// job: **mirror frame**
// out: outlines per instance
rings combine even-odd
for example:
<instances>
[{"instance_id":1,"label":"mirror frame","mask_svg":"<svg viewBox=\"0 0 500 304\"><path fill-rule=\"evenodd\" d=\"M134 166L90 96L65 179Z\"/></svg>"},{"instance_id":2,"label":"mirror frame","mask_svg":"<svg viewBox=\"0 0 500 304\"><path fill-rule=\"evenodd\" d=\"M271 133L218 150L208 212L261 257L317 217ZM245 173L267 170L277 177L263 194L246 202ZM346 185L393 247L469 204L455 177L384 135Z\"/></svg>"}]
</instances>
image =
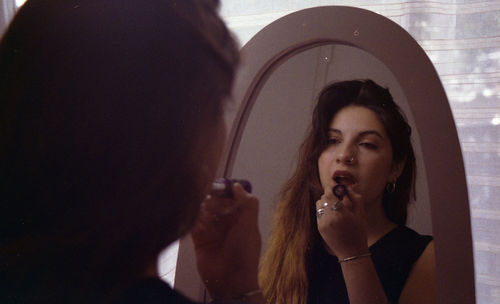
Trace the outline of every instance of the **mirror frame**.
<instances>
[{"instance_id":1,"label":"mirror frame","mask_svg":"<svg viewBox=\"0 0 500 304\"><path fill-rule=\"evenodd\" d=\"M420 138L424 169L420 174L425 174L430 198L432 226L435 242L437 303L475 303L473 253L467 188L464 165L456 128L445 92L434 66L418 43L400 26L387 18L367 10L344 6L324 6L301 10L280 18L267 26L254 36L241 50L242 61L237 74L233 92L235 104L225 117L229 132L219 171L219 176L231 176L233 164L247 119L263 85L273 71L289 58L311 48L328 44L342 44L362 49L379 59L393 74L405 95ZM189 238L181 240L175 282L175 288L195 299L202 300L206 297L202 291L201 282L193 277L194 255Z\"/></svg>"}]
</instances>

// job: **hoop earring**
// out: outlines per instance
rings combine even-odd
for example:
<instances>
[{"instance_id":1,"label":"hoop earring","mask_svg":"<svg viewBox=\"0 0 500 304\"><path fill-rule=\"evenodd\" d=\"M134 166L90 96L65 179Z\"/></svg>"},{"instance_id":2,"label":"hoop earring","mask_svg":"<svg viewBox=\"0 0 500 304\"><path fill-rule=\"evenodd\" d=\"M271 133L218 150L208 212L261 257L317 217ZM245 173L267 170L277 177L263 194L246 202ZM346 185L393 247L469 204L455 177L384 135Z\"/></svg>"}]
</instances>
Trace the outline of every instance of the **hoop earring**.
<instances>
[{"instance_id":1,"label":"hoop earring","mask_svg":"<svg viewBox=\"0 0 500 304\"><path fill-rule=\"evenodd\" d=\"M396 181L388 183L387 183L385 188L387 192L391 194L395 192L396 186Z\"/></svg>"}]
</instances>

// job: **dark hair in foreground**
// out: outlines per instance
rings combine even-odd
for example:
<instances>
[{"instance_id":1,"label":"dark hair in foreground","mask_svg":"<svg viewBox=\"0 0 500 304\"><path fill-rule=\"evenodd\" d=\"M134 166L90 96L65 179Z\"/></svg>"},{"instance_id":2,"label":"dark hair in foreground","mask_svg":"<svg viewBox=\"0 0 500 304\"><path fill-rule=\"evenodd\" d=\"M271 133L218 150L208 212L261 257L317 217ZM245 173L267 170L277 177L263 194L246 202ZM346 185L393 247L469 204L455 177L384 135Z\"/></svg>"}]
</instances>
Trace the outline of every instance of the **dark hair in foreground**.
<instances>
[{"instance_id":1,"label":"dark hair in foreground","mask_svg":"<svg viewBox=\"0 0 500 304\"><path fill-rule=\"evenodd\" d=\"M391 193L385 192L383 196L383 206L387 218L398 225L406 224L408 206L414 187L416 171L414 154L411 142L411 129L404 116L387 89L381 87L371 80L355 80L333 83L324 88L320 94L313 115L311 128L300 148L297 168L293 175L284 186L276 212L271 235L266 253L261 261L259 279L267 300L271 303L304 304L307 302L308 288L308 270L314 264L313 255L315 250L322 250L322 240L317 229L315 210L315 203L323 194L318 171L318 158L327 145L329 124L336 113L344 107L352 105L366 107L375 113L385 128L392 146L394 164L405 162L404 168L396 184L395 192Z\"/></svg>"},{"instance_id":2,"label":"dark hair in foreground","mask_svg":"<svg viewBox=\"0 0 500 304\"><path fill-rule=\"evenodd\" d=\"M54 0L29 0L19 11L3 38L0 49L0 303L43 302L95 303L108 301L147 268L167 245L187 232L193 223L208 181L203 169L203 146L215 124L222 119L224 97L229 94L238 57L236 44L216 12L218 1L184 0L96 0L76 1Z\"/></svg>"}]
</instances>

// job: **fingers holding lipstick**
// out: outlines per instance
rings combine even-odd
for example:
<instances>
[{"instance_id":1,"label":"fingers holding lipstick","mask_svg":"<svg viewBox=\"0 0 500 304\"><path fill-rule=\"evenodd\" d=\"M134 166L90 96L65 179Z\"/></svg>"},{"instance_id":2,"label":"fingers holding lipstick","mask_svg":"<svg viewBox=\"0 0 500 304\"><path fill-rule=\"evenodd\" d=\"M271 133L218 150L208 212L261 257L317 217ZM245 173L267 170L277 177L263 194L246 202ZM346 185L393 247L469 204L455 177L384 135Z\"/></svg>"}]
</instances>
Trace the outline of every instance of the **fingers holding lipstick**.
<instances>
[{"instance_id":1,"label":"fingers holding lipstick","mask_svg":"<svg viewBox=\"0 0 500 304\"><path fill-rule=\"evenodd\" d=\"M250 197L252 196L248 194L251 192L251 185L249 181L221 178L215 181L212 185L212 189L204 201L202 206L205 210L214 214L216 218L222 216L228 215L237 209L243 198L247 195Z\"/></svg>"},{"instance_id":2,"label":"fingers holding lipstick","mask_svg":"<svg viewBox=\"0 0 500 304\"><path fill-rule=\"evenodd\" d=\"M341 258L346 257L361 250L365 250L367 246L367 241L363 211L359 204L360 195L352 190L352 187L347 186L346 189L347 190L341 201L343 206L339 208L334 208L340 200L334 196L333 189L327 189L321 198L316 202L318 230L329 249L332 253ZM322 208L325 212L319 212Z\"/></svg>"},{"instance_id":3,"label":"fingers holding lipstick","mask_svg":"<svg viewBox=\"0 0 500 304\"><path fill-rule=\"evenodd\" d=\"M191 235L194 245L198 270L212 298L231 298L235 296L258 288L256 280L261 241L258 226L258 201L256 197L246 192L242 185L235 182L232 186L232 197L230 198L213 193L205 199L200 214L200 220L192 230Z\"/></svg>"},{"instance_id":4,"label":"fingers holding lipstick","mask_svg":"<svg viewBox=\"0 0 500 304\"><path fill-rule=\"evenodd\" d=\"M257 218L258 212L258 200L252 195L245 191L242 185L238 183L231 184L231 196L224 195L225 192L213 191L208 195L202 203L196 224L191 231L196 241L204 242L214 237L221 238L227 230L231 229L242 216Z\"/></svg>"}]
</instances>

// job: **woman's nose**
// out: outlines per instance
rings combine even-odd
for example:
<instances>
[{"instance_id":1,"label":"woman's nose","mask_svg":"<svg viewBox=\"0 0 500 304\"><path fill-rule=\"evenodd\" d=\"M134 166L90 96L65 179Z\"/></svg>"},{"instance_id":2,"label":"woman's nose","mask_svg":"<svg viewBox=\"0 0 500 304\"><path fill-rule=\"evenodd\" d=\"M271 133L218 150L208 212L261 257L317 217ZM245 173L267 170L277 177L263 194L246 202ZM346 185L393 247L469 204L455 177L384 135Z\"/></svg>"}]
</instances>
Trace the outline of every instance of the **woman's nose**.
<instances>
[{"instance_id":1,"label":"woman's nose","mask_svg":"<svg viewBox=\"0 0 500 304\"><path fill-rule=\"evenodd\" d=\"M337 157L336 162L340 164L341 163L349 165L353 165L356 160L356 152L353 148L345 146L346 147L342 147L337 155Z\"/></svg>"}]
</instances>

